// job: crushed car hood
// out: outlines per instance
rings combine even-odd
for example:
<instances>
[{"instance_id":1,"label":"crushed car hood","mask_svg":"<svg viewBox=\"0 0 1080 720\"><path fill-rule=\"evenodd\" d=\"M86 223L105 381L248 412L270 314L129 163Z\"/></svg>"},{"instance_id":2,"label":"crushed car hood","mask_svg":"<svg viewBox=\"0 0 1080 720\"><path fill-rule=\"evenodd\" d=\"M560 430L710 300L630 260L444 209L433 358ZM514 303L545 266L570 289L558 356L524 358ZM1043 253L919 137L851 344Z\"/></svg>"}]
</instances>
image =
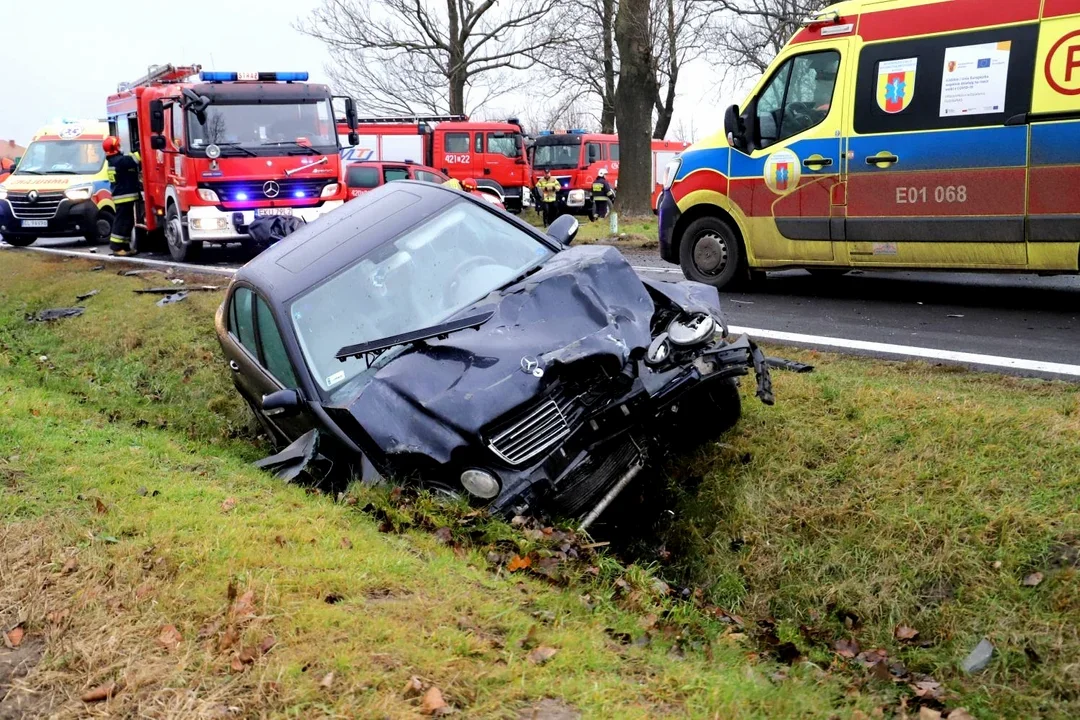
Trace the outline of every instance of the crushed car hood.
<instances>
[{"instance_id":1,"label":"crushed car hood","mask_svg":"<svg viewBox=\"0 0 1080 720\"><path fill-rule=\"evenodd\" d=\"M641 280L615 247L579 246L559 253L534 274L489 296L461 314L493 310L493 317L479 328L459 331L444 339L423 341L393 358L370 376L350 403L349 410L384 454L422 454L438 462L448 462L453 450L464 445L486 425L539 396L565 366L583 360L607 360L618 371L636 350L638 355L650 345L654 300L645 284L688 312L704 311L721 318L716 288L695 283L657 283Z\"/></svg>"}]
</instances>

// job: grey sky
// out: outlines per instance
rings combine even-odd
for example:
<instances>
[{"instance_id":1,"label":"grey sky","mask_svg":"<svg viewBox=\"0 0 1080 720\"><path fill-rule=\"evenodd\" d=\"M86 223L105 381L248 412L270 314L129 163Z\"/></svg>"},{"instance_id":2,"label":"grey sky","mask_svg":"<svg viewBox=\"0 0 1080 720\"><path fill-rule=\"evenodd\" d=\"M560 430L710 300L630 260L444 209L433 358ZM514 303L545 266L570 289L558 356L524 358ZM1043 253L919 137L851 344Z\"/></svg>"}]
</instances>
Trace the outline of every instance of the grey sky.
<instances>
[{"instance_id":1,"label":"grey sky","mask_svg":"<svg viewBox=\"0 0 1080 720\"><path fill-rule=\"evenodd\" d=\"M299 16L306 16L319 0L187 0L179 4L155 4L140 0L111 0L105 4L71 0L0 0L0 16L3 20L3 68L0 72L0 138L13 138L24 145L39 126L62 117L85 118L104 117L106 98L120 82L143 76L149 65L199 63L207 70L309 71L313 82L326 82L323 66L329 60L322 44L295 31L291 25ZM684 72L673 128L692 125L698 138L720 128L724 103L716 96L716 71L700 63ZM499 106L513 104L511 98L502 98Z\"/></svg>"}]
</instances>

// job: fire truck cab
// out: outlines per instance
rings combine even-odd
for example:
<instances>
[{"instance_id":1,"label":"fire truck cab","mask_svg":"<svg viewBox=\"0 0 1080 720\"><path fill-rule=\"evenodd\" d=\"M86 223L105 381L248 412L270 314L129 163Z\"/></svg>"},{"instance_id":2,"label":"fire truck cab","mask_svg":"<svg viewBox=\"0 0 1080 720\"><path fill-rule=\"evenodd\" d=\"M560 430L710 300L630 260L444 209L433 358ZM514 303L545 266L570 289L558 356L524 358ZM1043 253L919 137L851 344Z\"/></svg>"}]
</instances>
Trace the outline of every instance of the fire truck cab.
<instances>
[{"instance_id":1,"label":"fire truck cab","mask_svg":"<svg viewBox=\"0 0 1080 720\"><path fill-rule=\"evenodd\" d=\"M162 235L174 260L189 260L207 243L250 243L248 228L256 218L273 215L295 215L310 222L338 207L347 199L330 91L325 85L307 83L307 72L202 72L200 65L154 67L146 77L121 85L107 103L110 132L120 138L123 152L138 152L142 162L143 202L138 224L153 237ZM346 98L347 127L355 128L355 106ZM356 142L355 130L348 131L346 139Z\"/></svg>"},{"instance_id":2,"label":"fire truck cab","mask_svg":"<svg viewBox=\"0 0 1080 720\"><path fill-rule=\"evenodd\" d=\"M524 132L516 119L500 122L471 121L463 115L362 118L358 121L359 144L343 151L343 158L348 162L383 161L403 162L410 161L434 168L451 178L461 181L474 177L480 190L489 192L503 201L507 210L517 213L531 204L530 183L531 176L524 146ZM343 137L349 130L346 124L339 122L339 134Z\"/></svg>"},{"instance_id":3,"label":"fire truck cab","mask_svg":"<svg viewBox=\"0 0 1080 720\"><path fill-rule=\"evenodd\" d=\"M560 212L577 215L593 215L591 188L600 168L606 169L608 182L617 189L619 173L619 140L616 134L589 133L581 128L558 132L550 130L541 131L532 147L533 184L549 169L562 186L559 196ZM688 142L653 140L651 157L652 191L652 207L655 213L661 192L665 167L683 150L690 146Z\"/></svg>"}]
</instances>

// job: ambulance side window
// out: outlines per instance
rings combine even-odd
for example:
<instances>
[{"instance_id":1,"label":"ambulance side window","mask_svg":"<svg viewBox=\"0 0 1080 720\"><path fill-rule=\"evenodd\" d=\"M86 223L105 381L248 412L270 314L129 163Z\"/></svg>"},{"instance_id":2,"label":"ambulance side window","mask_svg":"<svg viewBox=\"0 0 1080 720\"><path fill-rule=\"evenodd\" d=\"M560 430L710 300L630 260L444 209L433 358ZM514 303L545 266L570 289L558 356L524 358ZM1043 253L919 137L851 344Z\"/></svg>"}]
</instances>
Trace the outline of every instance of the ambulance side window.
<instances>
[{"instance_id":1,"label":"ambulance side window","mask_svg":"<svg viewBox=\"0 0 1080 720\"><path fill-rule=\"evenodd\" d=\"M840 61L840 53L830 50L797 56L788 60L778 71L762 93L757 103L759 138L758 147L763 148L803 132L823 122L830 112Z\"/></svg>"}]
</instances>

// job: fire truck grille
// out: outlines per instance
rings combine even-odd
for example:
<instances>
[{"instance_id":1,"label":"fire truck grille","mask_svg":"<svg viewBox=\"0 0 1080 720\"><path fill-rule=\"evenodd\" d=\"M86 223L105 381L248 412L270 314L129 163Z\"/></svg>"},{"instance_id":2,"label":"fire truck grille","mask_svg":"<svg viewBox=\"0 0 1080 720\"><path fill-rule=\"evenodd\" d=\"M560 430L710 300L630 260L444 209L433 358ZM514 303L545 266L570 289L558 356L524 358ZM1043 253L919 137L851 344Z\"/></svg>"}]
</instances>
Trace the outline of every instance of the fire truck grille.
<instances>
[{"instance_id":1,"label":"fire truck grille","mask_svg":"<svg viewBox=\"0 0 1080 720\"><path fill-rule=\"evenodd\" d=\"M211 183L202 183L198 187L214 190L221 201L226 203L277 200L305 200L318 199L327 183L325 179L295 178L266 181L238 181Z\"/></svg>"},{"instance_id":2,"label":"fire truck grille","mask_svg":"<svg viewBox=\"0 0 1080 720\"><path fill-rule=\"evenodd\" d=\"M62 192L37 193L36 202L29 202L28 193L9 192L8 199L15 217L21 219L47 220L55 217L59 206L65 197Z\"/></svg>"}]
</instances>

